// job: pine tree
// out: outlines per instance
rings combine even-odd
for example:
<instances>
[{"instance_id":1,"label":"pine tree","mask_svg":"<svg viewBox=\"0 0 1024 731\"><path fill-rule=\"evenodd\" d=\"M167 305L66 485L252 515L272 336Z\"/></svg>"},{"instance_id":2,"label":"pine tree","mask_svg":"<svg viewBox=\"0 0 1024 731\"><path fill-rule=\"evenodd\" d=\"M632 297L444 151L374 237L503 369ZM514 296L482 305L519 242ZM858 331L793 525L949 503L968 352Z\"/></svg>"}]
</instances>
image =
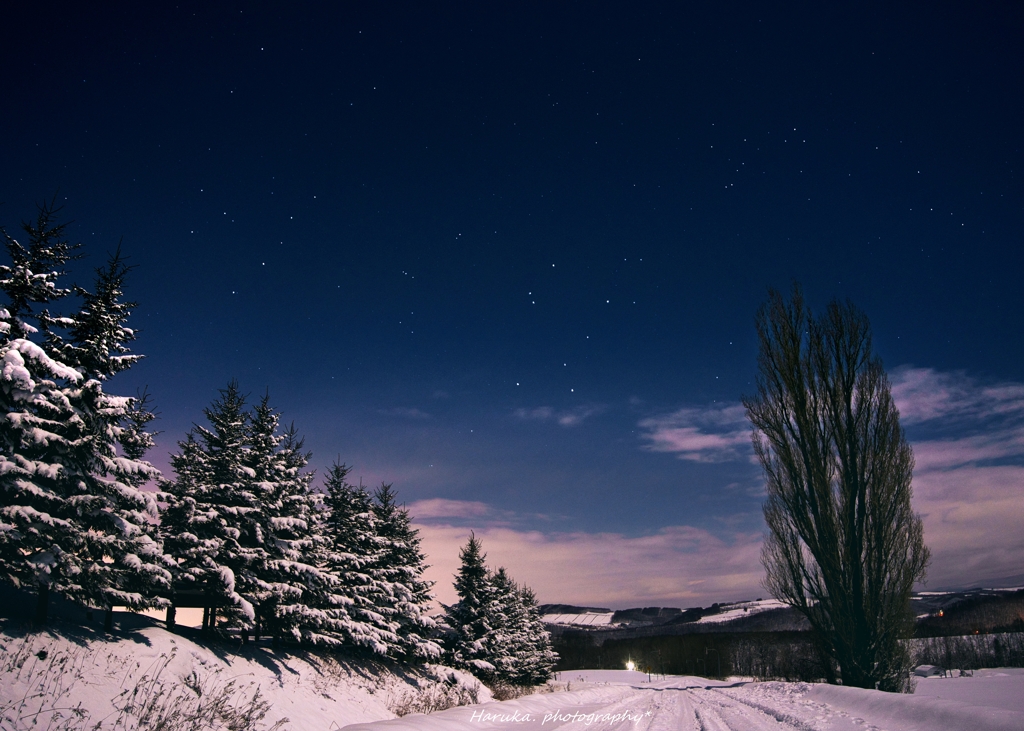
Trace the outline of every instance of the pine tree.
<instances>
[{"instance_id":1,"label":"pine tree","mask_svg":"<svg viewBox=\"0 0 1024 731\"><path fill-rule=\"evenodd\" d=\"M111 610L115 604L137 609L165 604L160 596L169 590L171 564L158 541L156 497L140 488L161 474L142 458L153 442L144 427L154 417L146 408L146 395L133 398L115 396L105 393L102 384L139 361L142 356L131 353L128 344L135 339L135 333L125 325L136 303L123 301L123 283L129 271L118 249L105 266L96 270L95 292L76 287L83 304L69 324L69 336L65 341L48 329L49 347L83 375L85 382L65 389L65 393L85 425L86 438L82 440L80 483L86 486L90 499L78 499L79 521L85 532L87 551L94 558L84 576L81 600L106 607L108 630L112 620Z\"/></svg>"},{"instance_id":2,"label":"pine tree","mask_svg":"<svg viewBox=\"0 0 1024 731\"><path fill-rule=\"evenodd\" d=\"M363 488L351 485L346 478L351 468L336 462L327 472L325 483L324 513L320 517L318 528L323 558L319 565L329 578L315 593L311 592L309 605L320 614L311 613L304 633L314 642L330 645L342 645L360 648L379 655L394 654L399 645L398 624L386 618L380 607L387 607L386 589L374 575L373 567L379 560L376 520L369 495Z\"/></svg>"},{"instance_id":3,"label":"pine tree","mask_svg":"<svg viewBox=\"0 0 1024 731\"><path fill-rule=\"evenodd\" d=\"M462 563L454 585L460 601L446 609L444 623L446 631L445 645L447 662L457 667L466 669L491 685L533 686L549 680L558 657L551 648L550 635L544 630L533 591L517 584L503 567L494 572L488 571L479 541L471 534L470 540L460 553Z\"/></svg>"},{"instance_id":4,"label":"pine tree","mask_svg":"<svg viewBox=\"0 0 1024 731\"><path fill-rule=\"evenodd\" d=\"M545 629L534 593L529 587L521 586L520 591L520 600L525 612L525 628L523 634L526 640L519 650L518 664L520 669L517 684L527 686L539 685L548 681L553 675L553 669L559 659L558 654L553 650L549 632Z\"/></svg>"},{"instance_id":5,"label":"pine tree","mask_svg":"<svg viewBox=\"0 0 1024 731\"><path fill-rule=\"evenodd\" d=\"M389 622L397 624L399 644L392 653L399 657L423 659L437 659L441 653L441 647L430 638L437 624L428 615L431 602L431 583L422 578L425 567L417 531L411 527L411 520L407 509L398 505L392 485L385 483L375 490L373 507L378 543L378 554L371 573L386 586L385 605L379 609Z\"/></svg>"},{"instance_id":6,"label":"pine tree","mask_svg":"<svg viewBox=\"0 0 1024 731\"><path fill-rule=\"evenodd\" d=\"M154 593L167 585L168 573L151 525L157 509L153 496L137 488L159 473L140 459L149 444L137 400L104 394L103 382L135 361L126 348L134 335L124 326L133 304L121 302L121 289L126 271L117 255L97 275L96 294L77 288L84 304L75 317L55 316L45 306L70 294L56 285L75 249L65 238L65 225L56 223L57 207L42 205L36 223L23 225L29 245L24 247L4 230L5 247L13 265L0 267L0 287L9 302L0 313L0 404L6 416L0 427L0 566L4 576L20 585L35 585L40 593L36 620L45 621L50 588L89 605L109 609L116 604L139 608L160 603Z\"/></svg>"},{"instance_id":7,"label":"pine tree","mask_svg":"<svg viewBox=\"0 0 1024 731\"><path fill-rule=\"evenodd\" d=\"M262 544L261 504L253 489L254 470L247 465L249 415L245 410L245 400L233 380L204 413L211 427L196 425L179 444L179 452L170 458L177 479L162 483L168 506L162 515L161 526L165 549L177 562L177 579L183 587L203 591L208 618L204 626L215 626L218 612L231 625L250 627L256 620L251 598L254 587L254 570L266 560L266 554Z\"/></svg>"},{"instance_id":8,"label":"pine tree","mask_svg":"<svg viewBox=\"0 0 1024 731\"><path fill-rule=\"evenodd\" d=\"M489 605L488 612L491 631L486 639L487 659L495 668L493 681L518 686L533 686L547 681L552 675L552 669L558 658L551 648L550 635L543 627L532 590L515 582L503 566L490 577L494 590L494 597Z\"/></svg>"},{"instance_id":9,"label":"pine tree","mask_svg":"<svg viewBox=\"0 0 1024 731\"><path fill-rule=\"evenodd\" d=\"M491 597L485 608L489 631L484 639L487 661L494 667L492 682L515 685L519 674L517 651L527 640L521 634L525 627L525 608L520 600L519 588L503 566L489 576L492 588Z\"/></svg>"},{"instance_id":10,"label":"pine tree","mask_svg":"<svg viewBox=\"0 0 1024 731\"><path fill-rule=\"evenodd\" d=\"M37 311L40 306L66 297L72 290L58 287L57 282L65 273L62 268L77 256L76 252L80 245L70 243L65 234L67 224L56 222L60 209L54 201L41 205L35 223L23 223L22 228L27 237L28 245L27 249L0 227L6 250L12 266L0 265L0 286L7 299L3 331L9 340L26 339L40 331L28 321L33 320L42 325L51 321L47 310Z\"/></svg>"},{"instance_id":11,"label":"pine tree","mask_svg":"<svg viewBox=\"0 0 1024 731\"><path fill-rule=\"evenodd\" d=\"M444 622L448 630L445 645L447 663L455 667L468 670L479 677L487 679L493 676L496 668L489 660L486 642L491 630L488 610L495 591L485 561L487 556L481 552L481 542L471 533L470 540L460 552L461 565L455 580L455 589L460 601L445 608Z\"/></svg>"},{"instance_id":12,"label":"pine tree","mask_svg":"<svg viewBox=\"0 0 1024 731\"><path fill-rule=\"evenodd\" d=\"M276 639L286 634L300 641L303 637L302 627L311 623L307 615L312 611L306 602L305 594L314 592L330 580L316 564L318 544L313 530L318 499L309 489L314 473L304 470L311 455L303 450L303 444L293 425L282 434L278 433L279 417L270 406L267 396L254 408L250 424L248 463L254 473L255 486L262 510L259 516L266 554L265 561L254 566L255 586L252 598L261 625Z\"/></svg>"}]
</instances>

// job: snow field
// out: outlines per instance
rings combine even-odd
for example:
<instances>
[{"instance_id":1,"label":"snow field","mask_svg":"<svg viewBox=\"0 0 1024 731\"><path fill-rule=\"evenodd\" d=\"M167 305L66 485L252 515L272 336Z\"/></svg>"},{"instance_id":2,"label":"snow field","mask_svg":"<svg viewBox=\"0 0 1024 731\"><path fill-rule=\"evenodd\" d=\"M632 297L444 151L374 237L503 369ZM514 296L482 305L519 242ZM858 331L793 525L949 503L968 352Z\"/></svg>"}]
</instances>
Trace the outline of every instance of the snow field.
<instances>
[{"instance_id":1,"label":"snow field","mask_svg":"<svg viewBox=\"0 0 1024 731\"><path fill-rule=\"evenodd\" d=\"M833 686L775 682L759 683L713 681L698 677L668 676L648 682L645 674L624 671L568 671L561 673L552 686L570 690L524 697L516 700L447 710L426 716L417 715L349 727L346 731L473 731L529 729L640 731L1019 731L1024 728L1024 713L1005 708L966 703L927 695L913 696ZM996 678L1016 677L1016 685L1009 681L998 691L1019 695L1024 691L1024 674L1008 674Z\"/></svg>"},{"instance_id":2,"label":"snow field","mask_svg":"<svg viewBox=\"0 0 1024 731\"><path fill-rule=\"evenodd\" d=\"M953 678L934 677L920 680L915 688L915 696L936 697L968 704L1000 708L1024 713L1024 668L998 668L973 671L973 675Z\"/></svg>"},{"instance_id":3,"label":"snow field","mask_svg":"<svg viewBox=\"0 0 1024 731\"><path fill-rule=\"evenodd\" d=\"M346 662L306 653L284 654L265 648L207 648L155 626L130 630L125 637L109 640L65 636L50 632L22 635L0 631L0 727L5 731L44 729L138 729L137 717L125 708L142 706L142 699L154 699L156 714L172 715L175 710L201 718L212 715L212 703L222 703L238 711L233 716L254 719L261 707L266 713L251 729L295 729L301 731L327 731L348 725L396 717L393 709L410 706L413 699L454 690L474 691L478 700L490 701L490 692L467 674L438 666L428 666L421 671L394 671L380 664ZM225 723L211 723L193 728L225 728ZM171 726L176 731L193 731L187 726Z\"/></svg>"}]
</instances>

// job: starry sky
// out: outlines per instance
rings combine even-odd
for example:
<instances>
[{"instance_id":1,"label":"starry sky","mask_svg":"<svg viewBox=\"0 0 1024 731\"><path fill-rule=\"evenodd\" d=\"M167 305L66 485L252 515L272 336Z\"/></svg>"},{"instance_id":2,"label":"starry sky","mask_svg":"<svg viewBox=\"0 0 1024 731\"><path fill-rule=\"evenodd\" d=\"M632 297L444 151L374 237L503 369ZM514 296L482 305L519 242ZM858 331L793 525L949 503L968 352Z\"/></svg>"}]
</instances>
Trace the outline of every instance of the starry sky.
<instances>
[{"instance_id":1,"label":"starry sky","mask_svg":"<svg viewBox=\"0 0 1024 731\"><path fill-rule=\"evenodd\" d=\"M537 590L540 600L606 606L689 606L761 596L762 483L739 398L753 391L756 349L753 317L768 288L801 283L813 308L847 297L868 314L916 456L915 499L933 555L928 588L1024 583L1024 319L1023 254L1024 8L1016 3L706 3L105 3L99 6L37 2L1 11L0 222L11 232L55 191L87 255L71 272L82 283L119 241L135 268L128 283L143 362L110 383L117 394L148 386L160 415L154 463L169 474L168 453L232 377L255 399L263 393L304 436L319 474L337 457L368 485L392 481L417 521L440 600L451 601L458 546L475 530L490 560Z\"/></svg>"}]
</instances>

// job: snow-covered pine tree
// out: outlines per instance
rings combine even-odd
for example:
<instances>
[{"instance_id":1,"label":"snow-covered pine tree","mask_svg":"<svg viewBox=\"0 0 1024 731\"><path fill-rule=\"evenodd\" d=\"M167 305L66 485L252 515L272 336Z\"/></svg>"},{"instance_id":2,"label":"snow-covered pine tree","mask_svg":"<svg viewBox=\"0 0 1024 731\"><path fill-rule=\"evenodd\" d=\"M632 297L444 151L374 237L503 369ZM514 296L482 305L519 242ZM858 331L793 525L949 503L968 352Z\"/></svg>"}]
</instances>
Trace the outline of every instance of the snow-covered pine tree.
<instances>
[{"instance_id":1,"label":"snow-covered pine tree","mask_svg":"<svg viewBox=\"0 0 1024 731\"><path fill-rule=\"evenodd\" d=\"M252 598L260 626L276 640L286 634L298 640L302 639L302 628L311 623L317 611L306 604L305 595L328 583L331 579L316 565L318 543L313 532L317 499L309 487L315 473L304 470L311 455L303 450L303 444L293 425L283 433L278 433L279 416L269 405L266 395L254 408L250 422L250 447L246 464L254 471L255 486L262 508L260 518L266 556L264 562L254 566L254 588Z\"/></svg>"},{"instance_id":2,"label":"snow-covered pine tree","mask_svg":"<svg viewBox=\"0 0 1024 731\"><path fill-rule=\"evenodd\" d=\"M2 229L5 247L12 264L0 266L0 287L7 301L0 311L0 354L3 369L0 373L0 406L5 417L0 422L0 570L4 578L18 585L38 588L37 622L45 622L50 588L61 589L82 571L77 554L83 544L80 528L72 519L73 511L61 477L61 448L69 436L59 433L73 415L61 392L60 384L80 382L82 374L50 357L31 337L38 337L39 329L30 323L40 306L67 296L71 291L56 287L64 265L73 257L74 248L64 236L65 225L55 222L56 207L43 204L35 223L25 223L22 227L27 237L27 248Z\"/></svg>"},{"instance_id":3,"label":"snow-covered pine tree","mask_svg":"<svg viewBox=\"0 0 1024 731\"><path fill-rule=\"evenodd\" d=\"M48 341L54 352L83 375L85 380L64 390L85 425L88 436L83 441L81 480L90 495L88 499L77 499L80 523L85 530L87 549L93 560L84 574L82 600L105 607L107 629L111 629L113 605L125 605L135 609L166 604L160 595L169 592L171 563L158 541L156 496L139 488L160 476L157 470L142 458L153 442L144 427L153 417L146 407L146 396L118 397L104 392L103 383L130 367L143 357L130 352L129 346L136 334L125 325L136 303L124 301L123 284L130 269L125 265L119 247L105 266L97 269L94 291L76 287L83 304L69 324L69 338L61 339L47 326Z\"/></svg>"},{"instance_id":4,"label":"snow-covered pine tree","mask_svg":"<svg viewBox=\"0 0 1024 731\"><path fill-rule=\"evenodd\" d=\"M134 337L124 325L132 305L121 301L125 270L117 255L98 274L95 294L80 289L84 306L75 318L53 316L44 306L71 293L56 284L75 249L65 238L65 225L55 222L59 209L52 204L41 206L36 222L24 224L28 247L2 231L11 266L0 266L0 289L6 296L8 306L0 311L0 407L6 417L0 423L0 571L8 580L38 587L37 621L45 622L50 588L88 605L146 607L159 601L153 594L169 578L150 523L157 513L154 499L136 488L158 473L140 458L149 442L133 415L141 408L135 400L105 395L102 382L134 362L125 345ZM88 349L91 360L79 356Z\"/></svg>"},{"instance_id":5,"label":"snow-covered pine tree","mask_svg":"<svg viewBox=\"0 0 1024 731\"><path fill-rule=\"evenodd\" d=\"M517 663L519 670L516 683L525 686L533 686L547 682L553 675L553 669L559 659L558 654L553 650L549 632L545 629L534 593L529 587L519 586L519 598L525 614L525 626L522 634L526 640L517 650Z\"/></svg>"},{"instance_id":6,"label":"snow-covered pine tree","mask_svg":"<svg viewBox=\"0 0 1024 731\"><path fill-rule=\"evenodd\" d=\"M254 570L266 561L262 540L262 505L253 490L254 470L247 465L249 415L237 383L233 380L204 413L211 427L196 425L179 444L179 452L170 458L176 479L163 482L164 498L168 504L161 517L161 533L166 551L177 562L177 580L182 587L203 592L207 615L204 627L215 626L218 613L231 625L250 627L255 621L254 608L250 599L254 586Z\"/></svg>"},{"instance_id":7,"label":"snow-covered pine tree","mask_svg":"<svg viewBox=\"0 0 1024 731\"><path fill-rule=\"evenodd\" d=\"M494 669L489 680L493 683L519 685L519 651L527 642L527 638L522 635L526 631L525 610L519 595L519 588L503 566L495 572L491 573L489 577L492 589L489 600L484 608L489 630L483 640L486 658Z\"/></svg>"},{"instance_id":8,"label":"snow-covered pine tree","mask_svg":"<svg viewBox=\"0 0 1024 731\"><path fill-rule=\"evenodd\" d=\"M446 609L444 619L446 661L453 666L466 669L487 683L527 686L543 683L550 678L558 656L551 648L550 635L543 627L534 594L529 588L518 585L503 567L494 572L488 570L479 540L472 533L470 540L460 552L461 566L454 584L460 601Z\"/></svg>"},{"instance_id":9,"label":"snow-covered pine tree","mask_svg":"<svg viewBox=\"0 0 1024 731\"><path fill-rule=\"evenodd\" d=\"M470 539L465 547L460 550L461 565L454 584L459 601L445 608L444 622L448 631L445 638L445 658L447 663L457 668L464 669L483 679L491 679L495 671L494 665L489 661L486 642L491 630L488 609L495 590L485 563L486 555L482 553L480 542L472 532Z\"/></svg>"},{"instance_id":10,"label":"snow-covered pine tree","mask_svg":"<svg viewBox=\"0 0 1024 731\"><path fill-rule=\"evenodd\" d=\"M323 553L320 566L330 578L329 583L322 584L316 592L310 592L308 603L318 612L314 615L311 611L303 630L303 635L316 643L360 648L378 655L394 654L399 647L398 624L386 618L379 608L389 606L386 589L374 576L373 566L378 560L379 553L374 514L369 494L362 488L351 485L347 478L350 468L337 462L328 470L324 484L326 492L324 499L325 510L317 527Z\"/></svg>"},{"instance_id":11,"label":"snow-covered pine tree","mask_svg":"<svg viewBox=\"0 0 1024 731\"><path fill-rule=\"evenodd\" d=\"M442 649L431 637L437 625L429 615L432 598L430 591L432 584L423 578L425 567L418 532L412 528L408 509L398 505L392 485L384 483L374 491L373 511L378 542L378 554L372 568L373 575L386 586L387 591L384 597L387 604L379 610L388 620L398 625L399 646L394 649L396 656L408 659L433 660L440 657Z\"/></svg>"},{"instance_id":12,"label":"snow-covered pine tree","mask_svg":"<svg viewBox=\"0 0 1024 731\"><path fill-rule=\"evenodd\" d=\"M557 661L557 655L551 648L549 633L544 629L537 607L536 598L530 589L515 582L503 566L491 575L491 582L494 589L492 601L488 604L488 617L491 630L485 641L488 661L495 667L493 681L510 685L527 687L546 682L552 675L551 669Z\"/></svg>"}]
</instances>

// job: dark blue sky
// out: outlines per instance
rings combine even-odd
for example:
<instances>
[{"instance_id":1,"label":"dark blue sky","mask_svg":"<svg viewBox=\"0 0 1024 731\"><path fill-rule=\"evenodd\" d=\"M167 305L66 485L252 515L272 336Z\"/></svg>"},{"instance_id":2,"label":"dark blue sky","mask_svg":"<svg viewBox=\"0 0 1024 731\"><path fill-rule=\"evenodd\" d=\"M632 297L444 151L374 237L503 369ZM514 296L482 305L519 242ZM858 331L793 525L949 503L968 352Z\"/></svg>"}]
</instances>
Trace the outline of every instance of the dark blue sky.
<instances>
[{"instance_id":1,"label":"dark blue sky","mask_svg":"<svg viewBox=\"0 0 1024 731\"><path fill-rule=\"evenodd\" d=\"M431 4L106 4L102 7L35 3L3 10L0 222L11 231L56 189L90 258L76 275L81 280L120 240L136 269L129 284L144 362L111 384L123 394L147 384L161 413L157 466L231 377L255 396L265 392L305 436L320 469L338 455L368 482L391 480L418 515L440 581L469 527L485 536L485 550L552 601L697 603L758 593L761 483L738 406L755 373L754 312L768 289L800 281L814 307L847 296L869 314L879 351L905 398L907 432L920 447L917 497L934 553L933 586L1009 577L1024 548L1001 563L965 546L994 530L990 517L1021 508L1024 443L1021 135L1024 128L1024 11L1018 3L874 3L837 8L820 5L579 3ZM945 466L921 458L987 439L1005 445ZM992 504L982 520L950 517L962 502ZM578 585L552 579L567 561L577 565ZM995 491L988 502L962 486Z\"/></svg>"}]
</instances>

